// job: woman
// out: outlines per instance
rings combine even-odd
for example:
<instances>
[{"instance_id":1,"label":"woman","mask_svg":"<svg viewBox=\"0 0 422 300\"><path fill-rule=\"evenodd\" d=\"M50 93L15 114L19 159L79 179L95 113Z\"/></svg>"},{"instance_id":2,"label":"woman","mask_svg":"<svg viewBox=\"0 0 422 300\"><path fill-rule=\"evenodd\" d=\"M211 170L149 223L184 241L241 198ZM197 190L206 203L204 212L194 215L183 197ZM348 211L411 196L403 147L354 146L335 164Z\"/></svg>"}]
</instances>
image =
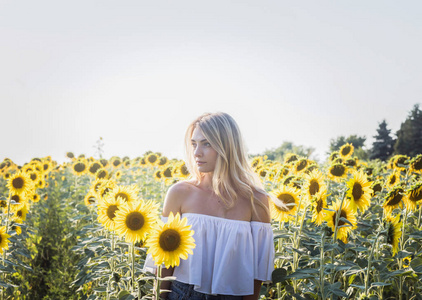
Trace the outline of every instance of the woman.
<instances>
[{"instance_id":1,"label":"woman","mask_svg":"<svg viewBox=\"0 0 422 300\"><path fill-rule=\"evenodd\" d=\"M258 299L261 283L270 280L274 265L274 257L273 234L270 223L271 220L268 207L268 195L248 164L246 152L238 126L232 117L225 113L207 113L194 120L187 129L185 140L187 159L186 164L193 179L177 183L168 190L163 209L163 216L167 217L172 211L186 217L194 232L196 247L186 261L182 261L178 267L163 270L163 276L176 276L174 283L166 282L172 292L161 295L165 298L177 299Z\"/></svg>"}]
</instances>

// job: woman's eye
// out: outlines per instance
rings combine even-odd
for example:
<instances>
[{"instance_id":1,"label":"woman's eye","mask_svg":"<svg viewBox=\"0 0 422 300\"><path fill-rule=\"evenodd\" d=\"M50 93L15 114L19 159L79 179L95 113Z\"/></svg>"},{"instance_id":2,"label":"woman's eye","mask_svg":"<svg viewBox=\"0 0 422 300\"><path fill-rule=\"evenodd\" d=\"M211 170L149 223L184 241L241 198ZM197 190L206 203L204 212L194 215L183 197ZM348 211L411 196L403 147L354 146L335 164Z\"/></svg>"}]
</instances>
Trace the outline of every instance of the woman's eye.
<instances>
[{"instance_id":1,"label":"woman's eye","mask_svg":"<svg viewBox=\"0 0 422 300\"><path fill-rule=\"evenodd\" d=\"M208 142L204 144L206 147L212 146L210 144L210 142L209 144Z\"/></svg>"}]
</instances>

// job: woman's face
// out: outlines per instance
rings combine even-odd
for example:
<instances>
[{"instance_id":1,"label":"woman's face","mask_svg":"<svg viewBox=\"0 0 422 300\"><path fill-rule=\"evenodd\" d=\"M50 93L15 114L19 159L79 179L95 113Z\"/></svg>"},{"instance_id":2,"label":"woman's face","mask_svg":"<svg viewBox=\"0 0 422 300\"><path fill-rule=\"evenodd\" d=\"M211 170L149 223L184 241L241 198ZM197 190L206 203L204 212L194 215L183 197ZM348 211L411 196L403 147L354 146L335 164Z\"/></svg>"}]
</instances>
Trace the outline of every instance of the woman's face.
<instances>
[{"instance_id":1,"label":"woman's face","mask_svg":"<svg viewBox=\"0 0 422 300\"><path fill-rule=\"evenodd\" d=\"M212 172L214 171L218 155L217 151L212 148L211 145L205 137L200 129L196 127L192 133L191 142L193 152L194 156L199 172L204 173Z\"/></svg>"}]
</instances>

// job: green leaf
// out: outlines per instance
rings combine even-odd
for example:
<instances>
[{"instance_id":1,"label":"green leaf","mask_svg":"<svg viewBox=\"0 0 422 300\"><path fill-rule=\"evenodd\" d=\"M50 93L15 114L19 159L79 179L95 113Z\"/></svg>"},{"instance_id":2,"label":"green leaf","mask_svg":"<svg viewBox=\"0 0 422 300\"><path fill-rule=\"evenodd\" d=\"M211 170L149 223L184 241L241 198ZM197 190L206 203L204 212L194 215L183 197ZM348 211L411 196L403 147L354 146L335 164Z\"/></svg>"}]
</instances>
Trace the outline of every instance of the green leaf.
<instances>
[{"instance_id":1,"label":"green leaf","mask_svg":"<svg viewBox=\"0 0 422 300\"><path fill-rule=\"evenodd\" d=\"M381 282L373 282L372 284L371 282L371 287L383 286L387 286L391 285L391 283Z\"/></svg>"},{"instance_id":2,"label":"green leaf","mask_svg":"<svg viewBox=\"0 0 422 300\"><path fill-rule=\"evenodd\" d=\"M411 268L417 273L422 273L422 258L418 257L413 259L412 259L410 263Z\"/></svg>"},{"instance_id":3,"label":"green leaf","mask_svg":"<svg viewBox=\"0 0 422 300\"><path fill-rule=\"evenodd\" d=\"M316 269L301 269L291 274L286 277L288 279L302 279L313 278L316 276L313 274L318 274L320 270Z\"/></svg>"},{"instance_id":4,"label":"green leaf","mask_svg":"<svg viewBox=\"0 0 422 300\"><path fill-rule=\"evenodd\" d=\"M286 280L287 272L284 268L277 268L279 269L275 269L272 273L272 281L273 283L284 282Z\"/></svg>"}]
</instances>

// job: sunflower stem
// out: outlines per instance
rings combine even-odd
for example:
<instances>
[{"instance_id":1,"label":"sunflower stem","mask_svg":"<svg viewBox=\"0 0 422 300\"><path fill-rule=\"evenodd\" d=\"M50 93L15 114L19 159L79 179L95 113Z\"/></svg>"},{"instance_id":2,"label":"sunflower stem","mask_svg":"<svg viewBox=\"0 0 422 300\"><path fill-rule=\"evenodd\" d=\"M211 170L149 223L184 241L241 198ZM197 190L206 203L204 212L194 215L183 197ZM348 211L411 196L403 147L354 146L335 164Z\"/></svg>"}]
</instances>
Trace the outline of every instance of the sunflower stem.
<instances>
[{"instance_id":1,"label":"sunflower stem","mask_svg":"<svg viewBox=\"0 0 422 300\"><path fill-rule=\"evenodd\" d=\"M133 242L131 245L131 264L132 282L132 293L134 292L135 288L135 273L134 269L135 265L135 245Z\"/></svg>"},{"instance_id":2,"label":"sunflower stem","mask_svg":"<svg viewBox=\"0 0 422 300\"><path fill-rule=\"evenodd\" d=\"M321 237L320 259L320 288L321 296L322 300L325 300L324 287L324 248L325 234L325 230L323 230Z\"/></svg>"},{"instance_id":3,"label":"sunflower stem","mask_svg":"<svg viewBox=\"0 0 422 300\"><path fill-rule=\"evenodd\" d=\"M367 296L368 296L368 291L369 275L371 267L372 262L372 258L374 254L374 249L377 248L378 239L380 235L380 231L379 230L375 238L374 244L371 249L370 255L368 259L368 265L366 274L365 279L365 290L364 295Z\"/></svg>"},{"instance_id":4,"label":"sunflower stem","mask_svg":"<svg viewBox=\"0 0 422 300\"><path fill-rule=\"evenodd\" d=\"M420 226L421 217L422 209L422 204L419 204L419 214L418 218L417 227L419 230Z\"/></svg>"},{"instance_id":5,"label":"sunflower stem","mask_svg":"<svg viewBox=\"0 0 422 300\"><path fill-rule=\"evenodd\" d=\"M162 266L161 264L157 266L157 277L155 293L155 298L156 300L160 299L161 280L161 276Z\"/></svg>"}]
</instances>

